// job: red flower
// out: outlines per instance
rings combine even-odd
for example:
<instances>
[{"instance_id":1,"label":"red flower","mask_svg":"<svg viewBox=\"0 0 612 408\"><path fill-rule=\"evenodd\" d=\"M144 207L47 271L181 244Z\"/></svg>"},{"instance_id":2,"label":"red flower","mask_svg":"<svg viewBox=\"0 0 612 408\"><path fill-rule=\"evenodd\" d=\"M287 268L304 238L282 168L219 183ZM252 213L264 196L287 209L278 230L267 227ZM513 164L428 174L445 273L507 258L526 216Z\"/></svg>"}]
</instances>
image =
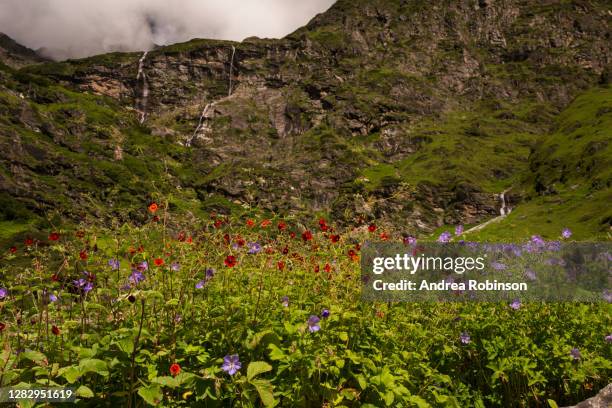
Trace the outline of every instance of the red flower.
<instances>
[{"instance_id":1,"label":"red flower","mask_svg":"<svg viewBox=\"0 0 612 408\"><path fill-rule=\"evenodd\" d=\"M34 242L32 238L26 238L24 242L24 243L26 246L30 246L33 245Z\"/></svg>"},{"instance_id":2,"label":"red flower","mask_svg":"<svg viewBox=\"0 0 612 408\"><path fill-rule=\"evenodd\" d=\"M289 253L289 249L288 246L285 246L282 251L283 254L286 255Z\"/></svg>"},{"instance_id":3,"label":"red flower","mask_svg":"<svg viewBox=\"0 0 612 408\"><path fill-rule=\"evenodd\" d=\"M296 236L296 233L295 232L291 232L290 235L290 236L293 240Z\"/></svg>"},{"instance_id":4,"label":"red flower","mask_svg":"<svg viewBox=\"0 0 612 408\"><path fill-rule=\"evenodd\" d=\"M157 258L154 261L154 263L156 266L160 266L164 265L164 260L161 258Z\"/></svg>"},{"instance_id":5,"label":"red flower","mask_svg":"<svg viewBox=\"0 0 612 408\"><path fill-rule=\"evenodd\" d=\"M219 228L223 225L223 221L218 219L214 221L214 227L218 229Z\"/></svg>"},{"instance_id":6,"label":"red flower","mask_svg":"<svg viewBox=\"0 0 612 408\"><path fill-rule=\"evenodd\" d=\"M352 257L356 255L356 252L352 249L348 251L348 256L352 258Z\"/></svg>"},{"instance_id":7,"label":"red flower","mask_svg":"<svg viewBox=\"0 0 612 408\"><path fill-rule=\"evenodd\" d=\"M285 262L281 260L282 261L278 261L277 265L279 270L284 270L285 266Z\"/></svg>"},{"instance_id":8,"label":"red flower","mask_svg":"<svg viewBox=\"0 0 612 408\"><path fill-rule=\"evenodd\" d=\"M230 240L230 236L229 234L225 234L223 237L225 243L228 244L230 243L231 239Z\"/></svg>"},{"instance_id":9,"label":"red flower","mask_svg":"<svg viewBox=\"0 0 612 408\"><path fill-rule=\"evenodd\" d=\"M51 241L55 241L59 240L60 236L59 233L55 232L54 232L49 235L49 240Z\"/></svg>"},{"instance_id":10,"label":"red flower","mask_svg":"<svg viewBox=\"0 0 612 408\"><path fill-rule=\"evenodd\" d=\"M255 225L255 221L251 219L247 219L246 224L249 228L253 227Z\"/></svg>"},{"instance_id":11,"label":"red flower","mask_svg":"<svg viewBox=\"0 0 612 408\"><path fill-rule=\"evenodd\" d=\"M236 243L239 247L243 247L245 244L246 243L244 239L240 238L239 237L236 241Z\"/></svg>"},{"instance_id":12,"label":"red flower","mask_svg":"<svg viewBox=\"0 0 612 408\"><path fill-rule=\"evenodd\" d=\"M60 330L57 326L53 325L52 328L52 333L57 336L60 335L61 331Z\"/></svg>"},{"instance_id":13,"label":"red flower","mask_svg":"<svg viewBox=\"0 0 612 408\"><path fill-rule=\"evenodd\" d=\"M320 272L320 268L319 265L316 265L314 269L315 274L316 273L319 273Z\"/></svg>"},{"instance_id":14,"label":"red flower","mask_svg":"<svg viewBox=\"0 0 612 408\"><path fill-rule=\"evenodd\" d=\"M313 236L311 232L307 230L302 233L302 239L306 242L312 240Z\"/></svg>"},{"instance_id":15,"label":"red flower","mask_svg":"<svg viewBox=\"0 0 612 408\"><path fill-rule=\"evenodd\" d=\"M84 250L82 251L80 251L79 256L81 260L87 260L88 256L87 252Z\"/></svg>"},{"instance_id":16,"label":"red flower","mask_svg":"<svg viewBox=\"0 0 612 408\"><path fill-rule=\"evenodd\" d=\"M332 235L331 234L330 239L332 243L336 243L339 242L340 238L340 235Z\"/></svg>"},{"instance_id":17,"label":"red flower","mask_svg":"<svg viewBox=\"0 0 612 408\"><path fill-rule=\"evenodd\" d=\"M354 247L356 251L360 251L361 247L362 246L358 243L357 245L356 243Z\"/></svg>"},{"instance_id":18,"label":"red flower","mask_svg":"<svg viewBox=\"0 0 612 408\"><path fill-rule=\"evenodd\" d=\"M321 218L318 222L321 227L325 225L326 225L326 223L325 219Z\"/></svg>"},{"instance_id":19,"label":"red flower","mask_svg":"<svg viewBox=\"0 0 612 408\"><path fill-rule=\"evenodd\" d=\"M6 325L5 323L1 322L0 323L0 332L1 332L5 329Z\"/></svg>"},{"instance_id":20,"label":"red flower","mask_svg":"<svg viewBox=\"0 0 612 408\"><path fill-rule=\"evenodd\" d=\"M278 229L279 231L283 231L285 230L287 225L286 224L286 223L281 221L281 222L278 223Z\"/></svg>"},{"instance_id":21,"label":"red flower","mask_svg":"<svg viewBox=\"0 0 612 408\"><path fill-rule=\"evenodd\" d=\"M384 232L380 234L380 238L381 240L386 241L389 239L389 235L386 233Z\"/></svg>"},{"instance_id":22,"label":"red flower","mask_svg":"<svg viewBox=\"0 0 612 408\"><path fill-rule=\"evenodd\" d=\"M159 222L160 218L156 215L155 215L152 220L152 222Z\"/></svg>"},{"instance_id":23,"label":"red flower","mask_svg":"<svg viewBox=\"0 0 612 408\"><path fill-rule=\"evenodd\" d=\"M156 213L156 212L159 208L157 204L158 203L153 202L148 206L148 210L153 214Z\"/></svg>"},{"instance_id":24,"label":"red flower","mask_svg":"<svg viewBox=\"0 0 612 408\"><path fill-rule=\"evenodd\" d=\"M176 363L173 363L170 367L170 372L173 376L177 376L180 372L181 370L180 366Z\"/></svg>"},{"instance_id":25,"label":"red flower","mask_svg":"<svg viewBox=\"0 0 612 408\"><path fill-rule=\"evenodd\" d=\"M231 268L235 266L237 263L236 259L234 256L230 255L228 255L225 260L224 263L227 267Z\"/></svg>"},{"instance_id":26,"label":"red flower","mask_svg":"<svg viewBox=\"0 0 612 408\"><path fill-rule=\"evenodd\" d=\"M59 281L59 277L57 273L54 273L51 277L51 279L53 282L57 282Z\"/></svg>"},{"instance_id":27,"label":"red flower","mask_svg":"<svg viewBox=\"0 0 612 408\"><path fill-rule=\"evenodd\" d=\"M273 223L270 220L266 219L261 222L261 226L262 228L266 228L270 226Z\"/></svg>"},{"instance_id":28,"label":"red flower","mask_svg":"<svg viewBox=\"0 0 612 408\"><path fill-rule=\"evenodd\" d=\"M368 227L368 231L371 232L375 232L377 228L375 224L370 224Z\"/></svg>"},{"instance_id":29,"label":"red flower","mask_svg":"<svg viewBox=\"0 0 612 408\"><path fill-rule=\"evenodd\" d=\"M191 237L187 238L186 242L190 244L193 242L193 238L190 236Z\"/></svg>"},{"instance_id":30,"label":"red flower","mask_svg":"<svg viewBox=\"0 0 612 408\"><path fill-rule=\"evenodd\" d=\"M9 249L10 253L12 253L13 254L17 252L17 248L14 246L13 246Z\"/></svg>"},{"instance_id":31,"label":"red flower","mask_svg":"<svg viewBox=\"0 0 612 408\"><path fill-rule=\"evenodd\" d=\"M186 237L186 235L184 231L182 231L178 234L177 239L178 241L183 242L185 241Z\"/></svg>"},{"instance_id":32,"label":"red flower","mask_svg":"<svg viewBox=\"0 0 612 408\"><path fill-rule=\"evenodd\" d=\"M332 270L332 268L330 264L326 263L324 267L324 271L327 273L330 273Z\"/></svg>"}]
</instances>

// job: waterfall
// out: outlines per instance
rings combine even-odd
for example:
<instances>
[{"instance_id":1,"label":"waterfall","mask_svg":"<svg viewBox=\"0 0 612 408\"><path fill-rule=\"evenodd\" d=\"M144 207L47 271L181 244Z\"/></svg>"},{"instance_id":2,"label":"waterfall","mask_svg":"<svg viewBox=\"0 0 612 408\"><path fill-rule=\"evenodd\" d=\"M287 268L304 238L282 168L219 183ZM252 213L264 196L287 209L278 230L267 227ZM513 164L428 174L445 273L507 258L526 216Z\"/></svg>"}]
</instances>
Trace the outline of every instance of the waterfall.
<instances>
[{"instance_id":1,"label":"waterfall","mask_svg":"<svg viewBox=\"0 0 612 408\"><path fill-rule=\"evenodd\" d=\"M230 64L229 80L229 84L228 97L231 96L232 90L233 69L234 61L234 59L236 50L235 46L232 46L232 54Z\"/></svg>"},{"instance_id":2,"label":"waterfall","mask_svg":"<svg viewBox=\"0 0 612 408\"><path fill-rule=\"evenodd\" d=\"M512 208L508 206L506 199L506 193L510 190L508 189L499 194L499 199L501 203L499 213L500 215L487 221L469 229L463 233L465 234L478 231L479 231L491 224L500 221L512 212Z\"/></svg>"},{"instance_id":3,"label":"waterfall","mask_svg":"<svg viewBox=\"0 0 612 408\"><path fill-rule=\"evenodd\" d=\"M193 134L191 138L186 142L186 146L191 146L191 145L197 136L198 132L202 129L204 125L204 121L205 121L209 111L214 105L214 103L208 103L204 108L200 116L198 125Z\"/></svg>"},{"instance_id":4,"label":"waterfall","mask_svg":"<svg viewBox=\"0 0 612 408\"><path fill-rule=\"evenodd\" d=\"M504 190L500 195L501 206L500 209L500 216L504 217L512 212L512 208L509 208L507 204L505 195L508 190Z\"/></svg>"},{"instance_id":5,"label":"waterfall","mask_svg":"<svg viewBox=\"0 0 612 408\"><path fill-rule=\"evenodd\" d=\"M141 124L145 122L146 116L146 110L149 91L148 83L146 74L144 71L144 63L148 53L148 51L145 51L139 61L137 77L137 83L142 82L142 92L141 97L138 103L137 109L139 116L139 121Z\"/></svg>"},{"instance_id":6,"label":"waterfall","mask_svg":"<svg viewBox=\"0 0 612 408\"><path fill-rule=\"evenodd\" d=\"M217 101L206 104L200 116L198 124L195 130L190 139L185 142L185 146L191 146L193 142L196 138L198 134L206 125L206 121L208 118L209 111L212 109L219 100ZM228 99L232 93L232 89L233 69L236 49L235 46L232 46L232 52L230 61L229 80ZM226 98L222 98L222 100Z\"/></svg>"}]
</instances>

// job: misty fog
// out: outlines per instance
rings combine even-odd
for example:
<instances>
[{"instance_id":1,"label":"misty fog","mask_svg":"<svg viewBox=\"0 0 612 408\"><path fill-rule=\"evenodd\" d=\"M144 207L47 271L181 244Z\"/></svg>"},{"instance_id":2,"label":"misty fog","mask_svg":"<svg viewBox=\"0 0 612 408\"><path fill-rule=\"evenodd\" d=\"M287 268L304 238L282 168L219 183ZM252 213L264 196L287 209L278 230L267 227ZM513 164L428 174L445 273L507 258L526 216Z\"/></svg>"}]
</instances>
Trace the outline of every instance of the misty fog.
<instances>
[{"instance_id":1,"label":"misty fog","mask_svg":"<svg viewBox=\"0 0 612 408\"><path fill-rule=\"evenodd\" d=\"M154 44L162 45L185 41L195 38L208 38L234 40L239 41L250 36L277 38L283 37L306 23L318 13L325 11L333 4L333 0L108 0L1 0L0 5L0 30L22 44L55 59L78 58L113 51L134 51L150 49Z\"/></svg>"}]
</instances>

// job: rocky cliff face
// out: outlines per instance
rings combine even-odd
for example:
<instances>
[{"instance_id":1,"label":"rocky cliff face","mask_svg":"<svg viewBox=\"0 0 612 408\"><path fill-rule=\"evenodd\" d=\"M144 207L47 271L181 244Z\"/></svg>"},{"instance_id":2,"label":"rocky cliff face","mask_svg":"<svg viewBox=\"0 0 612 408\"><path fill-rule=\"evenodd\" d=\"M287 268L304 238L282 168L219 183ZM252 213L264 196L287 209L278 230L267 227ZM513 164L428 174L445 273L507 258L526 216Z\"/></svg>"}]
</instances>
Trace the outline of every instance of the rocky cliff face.
<instances>
[{"instance_id":1,"label":"rocky cliff face","mask_svg":"<svg viewBox=\"0 0 612 408\"><path fill-rule=\"evenodd\" d=\"M610 67L610 8L604 1L473 1L429 3L397 0L339 1L327 12L314 18L307 26L281 40L251 38L239 43L199 40L153 50L147 54L110 54L77 61L45 64L5 73L5 94L25 94L21 102L7 96L4 105L12 107L4 120L13 123L5 141L11 145L10 166L4 167L4 187L18 197L27 195L15 185L45 189L44 168L25 169L16 157L34 153L15 152L23 128L44 134L51 143L124 169L126 160L162 160L166 168L149 171L165 192L178 191L199 209L212 208L226 212L236 206L254 206L270 211L294 214L325 213L342 220L382 218L410 232L430 231L445 223L475 223L500 211L497 194L511 187L510 199L517 203L538 192L526 182L531 152L554 125L556 115L582 91L608 82ZM100 116L79 105L81 96L109 111ZM134 146L134 134L156 152L146 158ZM109 194L119 203L129 190L119 182ZM75 196L73 205L81 209L83 190L69 185L64 187ZM77 105L68 110L46 109L72 98ZM90 170L102 179L108 176L108 168ZM144 125L137 125L138 111L146 111ZM38 143L25 143L30 150Z\"/></svg>"}]
</instances>

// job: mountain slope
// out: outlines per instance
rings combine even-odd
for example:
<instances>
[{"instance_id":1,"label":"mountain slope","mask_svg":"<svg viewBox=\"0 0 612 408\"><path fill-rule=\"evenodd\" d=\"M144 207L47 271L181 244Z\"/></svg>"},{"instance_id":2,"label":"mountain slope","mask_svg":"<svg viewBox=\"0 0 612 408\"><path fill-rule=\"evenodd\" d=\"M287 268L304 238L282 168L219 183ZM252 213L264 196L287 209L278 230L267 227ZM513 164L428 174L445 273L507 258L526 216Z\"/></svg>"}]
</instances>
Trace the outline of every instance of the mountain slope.
<instances>
[{"instance_id":1,"label":"mountain slope","mask_svg":"<svg viewBox=\"0 0 612 408\"><path fill-rule=\"evenodd\" d=\"M31 213L41 214L53 210L73 219L85 215L135 217L140 201L156 194L171 195L177 206L198 215L210 210L227 211L248 206L303 217L324 213L344 222L375 219L408 233L430 232L446 224L475 224L499 213L497 194L507 189L513 206L537 197L523 188L526 179L545 172L546 148L530 158L530 153L553 132L557 116L578 94L608 81L610 71L609 10L605 2L570 1L442 2L434 6L415 1L341 1L296 32L281 40L248 39L241 43L199 40L157 49L145 55L115 53L84 59L3 71L1 128L4 136L2 189L16 208L24 202ZM51 156L34 160L32 151L14 151L21 144L41 148ZM138 125L138 110L146 110L146 121Z\"/></svg>"},{"instance_id":2,"label":"mountain slope","mask_svg":"<svg viewBox=\"0 0 612 408\"><path fill-rule=\"evenodd\" d=\"M18 43L8 36L0 32L0 61L5 64L14 68L17 68L37 63L48 61L48 60L42 57L32 50Z\"/></svg>"}]
</instances>

